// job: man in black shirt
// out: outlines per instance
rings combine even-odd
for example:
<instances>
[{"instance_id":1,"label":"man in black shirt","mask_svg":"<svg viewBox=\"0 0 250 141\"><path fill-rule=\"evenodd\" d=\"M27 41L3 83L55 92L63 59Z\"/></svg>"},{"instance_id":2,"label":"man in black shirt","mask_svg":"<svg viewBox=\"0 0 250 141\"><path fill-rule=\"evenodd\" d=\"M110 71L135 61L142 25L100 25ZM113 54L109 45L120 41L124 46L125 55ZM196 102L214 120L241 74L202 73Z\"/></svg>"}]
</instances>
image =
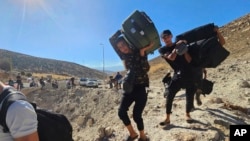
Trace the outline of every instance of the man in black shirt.
<instances>
[{"instance_id":1,"label":"man in black shirt","mask_svg":"<svg viewBox=\"0 0 250 141\"><path fill-rule=\"evenodd\" d=\"M174 74L170 83L168 87L169 93L166 98L166 118L162 123L161 121L160 125L165 125L170 123L170 116L172 108L172 104L175 96L178 91L182 88L185 88L186 92L186 120L189 124L193 121L190 115L190 113L193 108L194 95L196 90L194 79L195 73L194 69L190 64L190 63L192 59L190 55L185 48L184 48L182 52L181 53L178 49L179 45L180 45L187 42L185 40L181 40L176 43L172 42L172 38L173 36L170 30L164 30L162 34L161 35L162 40L164 41L165 45L159 49L159 53L161 54L162 58L164 58L172 68L174 70Z\"/></svg>"},{"instance_id":2,"label":"man in black shirt","mask_svg":"<svg viewBox=\"0 0 250 141\"><path fill-rule=\"evenodd\" d=\"M21 90L22 88L22 79L20 73L16 76L17 90Z\"/></svg>"}]
</instances>

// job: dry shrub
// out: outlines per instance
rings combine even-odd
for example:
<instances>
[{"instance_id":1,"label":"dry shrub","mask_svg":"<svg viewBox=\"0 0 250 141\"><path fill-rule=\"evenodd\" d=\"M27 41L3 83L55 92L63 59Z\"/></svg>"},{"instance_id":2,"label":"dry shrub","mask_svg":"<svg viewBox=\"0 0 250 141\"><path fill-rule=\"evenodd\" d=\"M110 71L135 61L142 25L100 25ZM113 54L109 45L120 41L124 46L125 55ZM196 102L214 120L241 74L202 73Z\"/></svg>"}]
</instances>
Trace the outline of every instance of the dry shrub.
<instances>
[{"instance_id":1,"label":"dry shrub","mask_svg":"<svg viewBox=\"0 0 250 141\"><path fill-rule=\"evenodd\" d=\"M63 80L71 78L71 76L60 75L56 74L42 73L33 73L32 76L35 77L39 78L43 77L41 76L46 77L50 75L52 76L52 79L61 80Z\"/></svg>"},{"instance_id":2,"label":"dry shrub","mask_svg":"<svg viewBox=\"0 0 250 141\"><path fill-rule=\"evenodd\" d=\"M164 63L159 63L157 64L156 64L152 66L151 67L149 73L149 74L153 74L158 71L161 70L166 70L170 68L168 64Z\"/></svg>"}]
</instances>

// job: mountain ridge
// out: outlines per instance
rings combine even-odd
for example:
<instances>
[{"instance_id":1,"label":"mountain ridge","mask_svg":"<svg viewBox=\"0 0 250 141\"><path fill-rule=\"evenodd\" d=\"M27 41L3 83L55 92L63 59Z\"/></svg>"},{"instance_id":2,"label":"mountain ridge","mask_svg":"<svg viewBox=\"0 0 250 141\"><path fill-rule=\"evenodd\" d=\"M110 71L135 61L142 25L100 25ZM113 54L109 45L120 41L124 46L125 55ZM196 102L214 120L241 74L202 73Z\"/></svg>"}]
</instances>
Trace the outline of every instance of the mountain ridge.
<instances>
[{"instance_id":1,"label":"mountain ridge","mask_svg":"<svg viewBox=\"0 0 250 141\"><path fill-rule=\"evenodd\" d=\"M79 77L90 77L103 78L104 75L103 72L80 65L76 63L58 60L52 59L42 58L29 55L11 51L0 49L0 60L9 60L10 65L12 66L11 69L15 71L22 71L36 73L52 73L66 75L71 75Z\"/></svg>"}]
</instances>

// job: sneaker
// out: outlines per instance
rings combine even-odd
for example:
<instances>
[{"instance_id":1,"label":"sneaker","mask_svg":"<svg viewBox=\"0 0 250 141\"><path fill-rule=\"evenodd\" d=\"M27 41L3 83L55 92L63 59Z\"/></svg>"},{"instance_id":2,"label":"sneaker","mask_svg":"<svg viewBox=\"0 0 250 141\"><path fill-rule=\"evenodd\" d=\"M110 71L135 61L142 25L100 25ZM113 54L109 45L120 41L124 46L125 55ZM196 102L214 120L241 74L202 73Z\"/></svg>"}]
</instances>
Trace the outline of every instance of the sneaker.
<instances>
[{"instance_id":1,"label":"sneaker","mask_svg":"<svg viewBox=\"0 0 250 141\"><path fill-rule=\"evenodd\" d=\"M133 141L138 138L138 135L134 136L136 137L127 136L125 140L126 141Z\"/></svg>"},{"instance_id":2,"label":"sneaker","mask_svg":"<svg viewBox=\"0 0 250 141\"><path fill-rule=\"evenodd\" d=\"M138 141L150 141L150 140L147 136L146 140L144 140L140 138L139 137Z\"/></svg>"},{"instance_id":3,"label":"sneaker","mask_svg":"<svg viewBox=\"0 0 250 141\"><path fill-rule=\"evenodd\" d=\"M165 121L167 120L160 122L159 125L163 126L171 124L170 123L170 121Z\"/></svg>"},{"instance_id":4,"label":"sneaker","mask_svg":"<svg viewBox=\"0 0 250 141\"><path fill-rule=\"evenodd\" d=\"M186 122L189 123L193 123L194 121L189 114L187 117L186 115Z\"/></svg>"}]
</instances>

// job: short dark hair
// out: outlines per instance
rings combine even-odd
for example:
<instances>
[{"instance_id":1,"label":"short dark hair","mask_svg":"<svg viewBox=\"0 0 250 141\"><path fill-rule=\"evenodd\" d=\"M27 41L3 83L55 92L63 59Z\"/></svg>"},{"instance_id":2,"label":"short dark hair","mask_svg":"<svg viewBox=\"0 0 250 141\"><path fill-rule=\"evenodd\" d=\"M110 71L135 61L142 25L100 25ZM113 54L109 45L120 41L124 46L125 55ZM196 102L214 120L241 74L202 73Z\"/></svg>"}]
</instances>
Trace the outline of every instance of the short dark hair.
<instances>
[{"instance_id":1,"label":"short dark hair","mask_svg":"<svg viewBox=\"0 0 250 141\"><path fill-rule=\"evenodd\" d=\"M161 38L163 38L165 36L172 35L171 31L167 29L168 30L164 30L161 34Z\"/></svg>"}]
</instances>

